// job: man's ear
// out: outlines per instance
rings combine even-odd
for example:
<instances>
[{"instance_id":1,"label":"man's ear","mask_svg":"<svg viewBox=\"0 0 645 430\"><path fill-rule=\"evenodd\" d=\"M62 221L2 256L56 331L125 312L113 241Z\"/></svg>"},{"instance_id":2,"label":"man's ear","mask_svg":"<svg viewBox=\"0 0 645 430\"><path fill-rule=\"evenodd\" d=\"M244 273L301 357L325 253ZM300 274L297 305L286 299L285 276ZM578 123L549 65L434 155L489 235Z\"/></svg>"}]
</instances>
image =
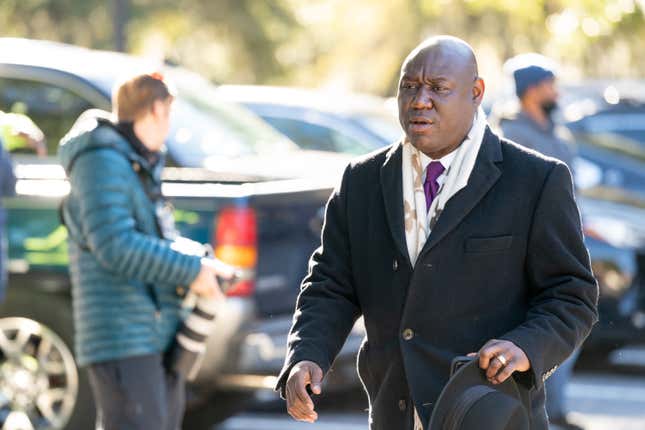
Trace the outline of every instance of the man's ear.
<instances>
[{"instance_id":1,"label":"man's ear","mask_svg":"<svg viewBox=\"0 0 645 430\"><path fill-rule=\"evenodd\" d=\"M484 80L478 77L475 81L473 85L472 94L472 99L474 104L479 105L481 104L485 91L485 85Z\"/></svg>"},{"instance_id":2,"label":"man's ear","mask_svg":"<svg viewBox=\"0 0 645 430\"><path fill-rule=\"evenodd\" d=\"M151 108L151 112L153 116L153 117L157 118L161 116L162 112L162 102L159 100L155 100L152 105Z\"/></svg>"}]
</instances>

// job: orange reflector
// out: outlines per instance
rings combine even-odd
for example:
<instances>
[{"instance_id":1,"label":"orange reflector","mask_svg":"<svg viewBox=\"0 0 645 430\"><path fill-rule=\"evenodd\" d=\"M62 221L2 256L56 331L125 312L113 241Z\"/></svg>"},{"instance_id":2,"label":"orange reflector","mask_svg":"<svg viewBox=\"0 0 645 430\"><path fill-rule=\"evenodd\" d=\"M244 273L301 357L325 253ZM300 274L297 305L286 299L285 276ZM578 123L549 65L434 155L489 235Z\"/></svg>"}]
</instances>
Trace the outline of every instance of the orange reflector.
<instances>
[{"instance_id":1,"label":"orange reflector","mask_svg":"<svg viewBox=\"0 0 645 430\"><path fill-rule=\"evenodd\" d=\"M215 248L215 256L222 261L228 264L242 268L254 268L257 262L257 248L253 246L220 245Z\"/></svg>"}]
</instances>

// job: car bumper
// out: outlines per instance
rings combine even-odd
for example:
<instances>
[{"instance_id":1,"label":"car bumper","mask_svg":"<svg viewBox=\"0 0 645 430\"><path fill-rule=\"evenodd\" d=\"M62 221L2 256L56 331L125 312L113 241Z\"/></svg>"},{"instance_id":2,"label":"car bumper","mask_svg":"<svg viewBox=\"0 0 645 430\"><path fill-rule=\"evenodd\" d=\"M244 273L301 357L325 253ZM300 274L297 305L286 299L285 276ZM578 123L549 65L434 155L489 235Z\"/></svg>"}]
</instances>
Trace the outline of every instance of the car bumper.
<instances>
[{"instance_id":1,"label":"car bumper","mask_svg":"<svg viewBox=\"0 0 645 430\"><path fill-rule=\"evenodd\" d=\"M282 316L257 322L248 333L241 345L238 364L238 372L225 375L220 379L230 386L272 390L277 382L277 377L283 365L285 357L288 333L292 323L292 316ZM337 357L332 368L325 379L326 391L342 391L360 387L355 365L356 354L365 335L365 330L362 319L359 319L350 333L346 342Z\"/></svg>"},{"instance_id":2,"label":"car bumper","mask_svg":"<svg viewBox=\"0 0 645 430\"><path fill-rule=\"evenodd\" d=\"M203 385L208 386L219 385L223 374L238 373L239 367L237 365L241 347L248 332L249 321L253 321L256 311L252 300L244 298L229 298L217 309L215 322L211 334L207 339L206 352L202 362L202 366L195 380L194 385Z\"/></svg>"}]
</instances>

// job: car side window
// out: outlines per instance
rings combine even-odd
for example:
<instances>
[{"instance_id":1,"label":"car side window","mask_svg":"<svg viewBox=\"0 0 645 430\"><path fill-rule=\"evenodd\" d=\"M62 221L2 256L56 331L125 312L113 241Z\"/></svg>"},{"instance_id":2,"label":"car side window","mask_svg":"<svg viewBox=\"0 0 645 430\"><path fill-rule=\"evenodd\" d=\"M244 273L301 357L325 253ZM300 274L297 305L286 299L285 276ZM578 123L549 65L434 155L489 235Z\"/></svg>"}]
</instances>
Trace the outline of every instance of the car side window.
<instances>
[{"instance_id":1,"label":"car side window","mask_svg":"<svg viewBox=\"0 0 645 430\"><path fill-rule=\"evenodd\" d=\"M308 122L295 119L266 116L262 118L279 131L287 136L303 149L344 153L353 154L360 154L367 152L364 145L353 138L336 130Z\"/></svg>"},{"instance_id":2,"label":"car side window","mask_svg":"<svg viewBox=\"0 0 645 430\"><path fill-rule=\"evenodd\" d=\"M0 78L0 110L7 112L14 112L23 114L29 117L43 132L46 140L48 155L56 155L60 139L65 135L82 112L93 107L88 101L69 90L53 84L35 81L9 78Z\"/></svg>"}]
</instances>

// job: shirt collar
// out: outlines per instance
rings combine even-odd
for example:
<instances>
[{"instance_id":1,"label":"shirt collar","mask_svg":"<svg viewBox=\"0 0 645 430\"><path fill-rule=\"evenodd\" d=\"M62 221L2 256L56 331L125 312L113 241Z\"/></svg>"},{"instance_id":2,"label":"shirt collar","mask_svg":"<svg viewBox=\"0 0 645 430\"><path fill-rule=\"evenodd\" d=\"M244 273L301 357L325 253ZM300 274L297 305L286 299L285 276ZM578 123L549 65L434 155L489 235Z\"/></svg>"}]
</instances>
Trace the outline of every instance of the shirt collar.
<instances>
[{"instance_id":1,"label":"shirt collar","mask_svg":"<svg viewBox=\"0 0 645 430\"><path fill-rule=\"evenodd\" d=\"M439 161L443 166L445 170L443 171L447 171L455 157L457 149L452 151L452 152L437 160L432 159L422 152L420 150L419 152L421 159L421 164L424 171L425 171L428 165L433 161Z\"/></svg>"}]
</instances>

